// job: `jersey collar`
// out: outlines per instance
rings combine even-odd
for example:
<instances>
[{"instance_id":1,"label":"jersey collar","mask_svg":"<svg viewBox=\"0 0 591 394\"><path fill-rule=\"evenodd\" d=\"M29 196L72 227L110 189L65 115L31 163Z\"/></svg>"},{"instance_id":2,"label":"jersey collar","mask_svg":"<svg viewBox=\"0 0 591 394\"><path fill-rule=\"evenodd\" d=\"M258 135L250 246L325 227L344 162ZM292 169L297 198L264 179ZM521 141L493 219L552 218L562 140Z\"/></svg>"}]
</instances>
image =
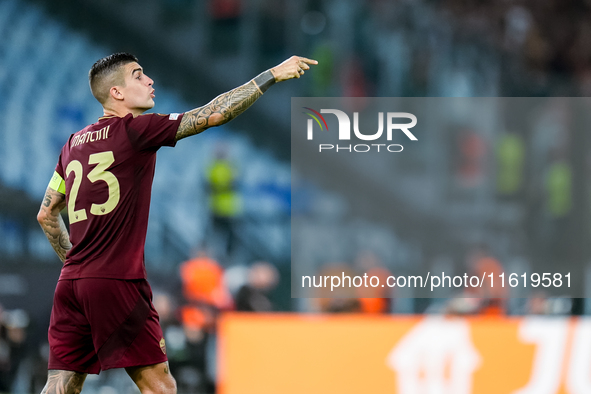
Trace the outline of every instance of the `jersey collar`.
<instances>
[{"instance_id":1,"label":"jersey collar","mask_svg":"<svg viewBox=\"0 0 591 394\"><path fill-rule=\"evenodd\" d=\"M112 118L117 117L114 115L106 115L98 118L99 121Z\"/></svg>"}]
</instances>

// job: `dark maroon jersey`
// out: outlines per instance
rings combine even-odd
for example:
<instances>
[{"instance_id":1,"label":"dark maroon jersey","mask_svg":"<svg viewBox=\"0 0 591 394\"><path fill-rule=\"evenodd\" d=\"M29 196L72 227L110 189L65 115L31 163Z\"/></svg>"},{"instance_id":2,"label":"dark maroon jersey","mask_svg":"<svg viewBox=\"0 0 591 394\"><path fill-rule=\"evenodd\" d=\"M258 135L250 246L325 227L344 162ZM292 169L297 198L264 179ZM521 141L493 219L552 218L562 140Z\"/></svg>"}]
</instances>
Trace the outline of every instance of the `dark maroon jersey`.
<instances>
[{"instance_id":1,"label":"dark maroon jersey","mask_svg":"<svg viewBox=\"0 0 591 394\"><path fill-rule=\"evenodd\" d=\"M102 117L97 122L72 135L62 150L55 171L65 180L67 208L70 224L70 238L73 248L69 251L59 279L95 278L145 279L144 247L147 230L151 193L157 150L162 146L174 146L176 133L182 118L181 114L164 115L151 114L134 117L130 114L122 118L113 116Z\"/></svg>"}]
</instances>

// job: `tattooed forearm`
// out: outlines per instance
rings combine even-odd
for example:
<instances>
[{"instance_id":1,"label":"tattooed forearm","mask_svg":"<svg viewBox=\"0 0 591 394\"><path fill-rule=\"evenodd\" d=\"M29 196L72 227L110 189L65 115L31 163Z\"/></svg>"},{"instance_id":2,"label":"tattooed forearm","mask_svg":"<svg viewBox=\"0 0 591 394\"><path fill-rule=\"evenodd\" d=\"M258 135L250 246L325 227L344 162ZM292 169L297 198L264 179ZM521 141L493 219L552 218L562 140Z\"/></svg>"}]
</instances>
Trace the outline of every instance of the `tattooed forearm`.
<instances>
[{"instance_id":1,"label":"tattooed forearm","mask_svg":"<svg viewBox=\"0 0 591 394\"><path fill-rule=\"evenodd\" d=\"M269 87L275 83L295 78L300 78L311 67L308 65L319 64L316 60L298 56L293 56L280 64L260 74L249 82L217 97L205 106L186 112L181 121L176 136L176 141L189 136L200 133L210 127L222 125L242 113L256 101Z\"/></svg>"},{"instance_id":2,"label":"tattooed forearm","mask_svg":"<svg viewBox=\"0 0 591 394\"><path fill-rule=\"evenodd\" d=\"M45 207L49 207L51 203L51 195L49 191L50 190L47 190L45 195L43 204L44 204Z\"/></svg>"},{"instance_id":3,"label":"tattooed forearm","mask_svg":"<svg viewBox=\"0 0 591 394\"><path fill-rule=\"evenodd\" d=\"M72 246L69 239L69 235L62 217L58 213L58 217L47 217L41 222L41 226L51 245L62 262L65 262L67 250L70 250Z\"/></svg>"},{"instance_id":4,"label":"tattooed forearm","mask_svg":"<svg viewBox=\"0 0 591 394\"><path fill-rule=\"evenodd\" d=\"M65 196L58 192L48 188L42 205L37 218L44 232L53 248L62 262L65 261L67 252L72 246L70 242L68 232L64 222L60 214L61 209L65 206Z\"/></svg>"},{"instance_id":5,"label":"tattooed forearm","mask_svg":"<svg viewBox=\"0 0 591 394\"><path fill-rule=\"evenodd\" d=\"M81 392L86 375L84 374L71 371L57 370L49 370L48 375L48 379L46 384L42 391L42 394L77 394Z\"/></svg>"},{"instance_id":6,"label":"tattooed forearm","mask_svg":"<svg viewBox=\"0 0 591 394\"><path fill-rule=\"evenodd\" d=\"M176 136L177 141L186 137L197 134L212 126L218 126L228 122L243 112L253 104L262 94L256 83L252 80L246 84L236 88L217 97L205 106L194 109L185 113L179 126Z\"/></svg>"}]
</instances>

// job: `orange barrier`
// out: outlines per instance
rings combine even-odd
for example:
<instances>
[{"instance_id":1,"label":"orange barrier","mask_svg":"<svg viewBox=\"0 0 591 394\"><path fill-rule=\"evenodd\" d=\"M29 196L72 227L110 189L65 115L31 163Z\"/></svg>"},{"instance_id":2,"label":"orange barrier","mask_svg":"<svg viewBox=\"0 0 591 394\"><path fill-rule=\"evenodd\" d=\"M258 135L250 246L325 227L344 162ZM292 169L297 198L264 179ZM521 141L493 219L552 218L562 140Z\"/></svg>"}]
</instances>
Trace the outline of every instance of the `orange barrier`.
<instances>
[{"instance_id":1,"label":"orange barrier","mask_svg":"<svg viewBox=\"0 0 591 394\"><path fill-rule=\"evenodd\" d=\"M424 317L415 316L317 315L273 314L261 315L232 313L222 316L219 325L218 389L220 394L348 394L382 393L419 394L505 394L576 394L591 393L591 319L550 318Z\"/></svg>"}]
</instances>

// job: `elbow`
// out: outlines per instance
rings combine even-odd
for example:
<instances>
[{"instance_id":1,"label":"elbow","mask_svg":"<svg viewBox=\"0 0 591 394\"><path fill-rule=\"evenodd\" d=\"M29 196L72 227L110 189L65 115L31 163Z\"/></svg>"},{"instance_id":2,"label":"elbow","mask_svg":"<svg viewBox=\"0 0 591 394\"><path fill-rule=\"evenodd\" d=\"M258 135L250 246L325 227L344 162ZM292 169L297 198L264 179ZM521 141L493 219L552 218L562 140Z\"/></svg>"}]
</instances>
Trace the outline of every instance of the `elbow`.
<instances>
[{"instance_id":1,"label":"elbow","mask_svg":"<svg viewBox=\"0 0 591 394\"><path fill-rule=\"evenodd\" d=\"M38 213L37 216L37 220L40 225L43 226L43 224L45 221L47 217L47 215L45 211L41 208Z\"/></svg>"},{"instance_id":2,"label":"elbow","mask_svg":"<svg viewBox=\"0 0 591 394\"><path fill-rule=\"evenodd\" d=\"M219 126L225 123L231 119L224 119L224 116L220 113L215 113L211 114L208 120L208 124L212 127Z\"/></svg>"}]
</instances>

